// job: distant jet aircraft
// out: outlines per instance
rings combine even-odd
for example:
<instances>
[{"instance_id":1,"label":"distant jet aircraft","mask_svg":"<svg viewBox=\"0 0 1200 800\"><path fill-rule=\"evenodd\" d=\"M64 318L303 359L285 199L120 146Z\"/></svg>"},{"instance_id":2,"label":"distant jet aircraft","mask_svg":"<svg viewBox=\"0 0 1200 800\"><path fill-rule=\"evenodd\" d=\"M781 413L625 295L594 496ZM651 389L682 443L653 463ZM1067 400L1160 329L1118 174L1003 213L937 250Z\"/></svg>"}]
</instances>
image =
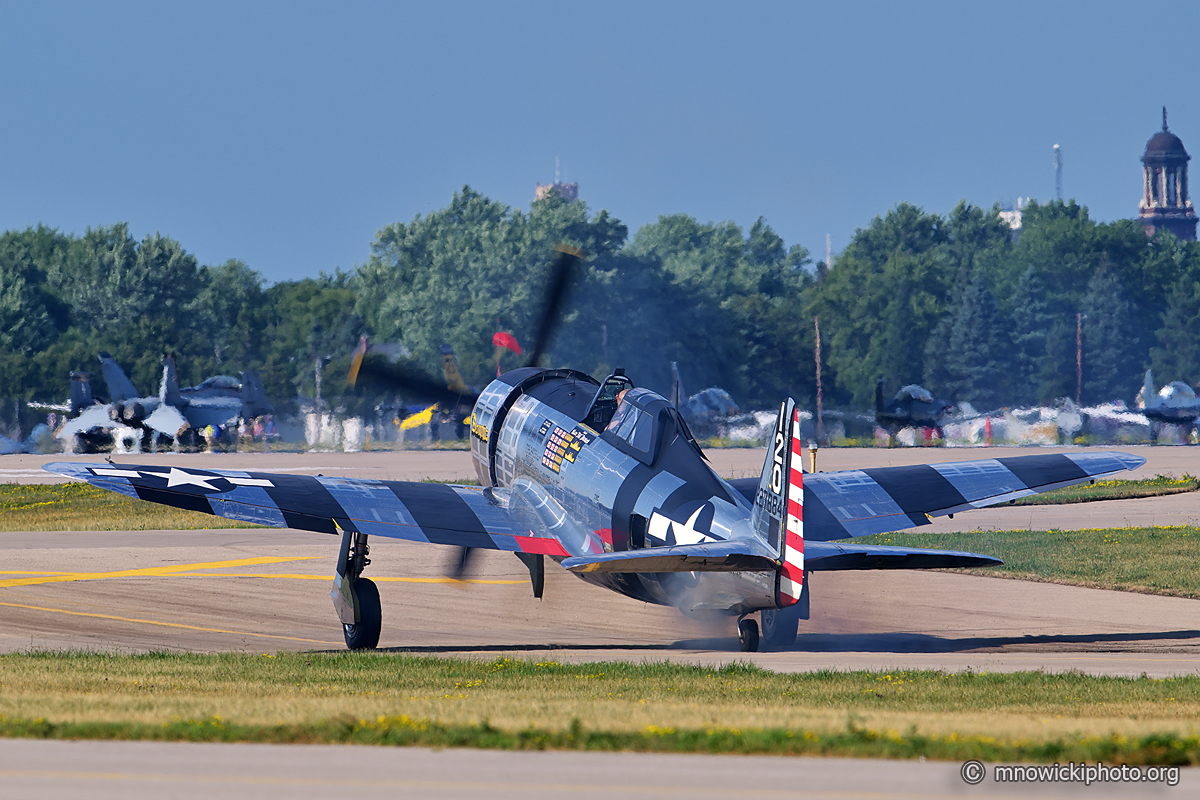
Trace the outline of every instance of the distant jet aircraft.
<instances>
[{"instance_id":1,"label":"distant jet aircraft","mask_svg":"<svg viewBox=\"0 0 1200 800\"><path fill-rule=\"evenodd\" d=\"M906 385L899 390L892 401L885 404L884 397L884 379L879 379L876 386L876 424L893 435L907 427L924 427L937 429L940 438L944 438L940 424L953 407L953 403L934 398L929 391L918 385Z\"/></svg>"},{"instance_id":2,"label":"distant jet aircraft","mask_svg":"<svg viewBox=\"0 0 1200 800\"><path fill-rule=\"evenodd\" d=\"M1181 425L1190 428L1200 417L1200 401L1192 388L1182 381L1171 382L1155 393L1152 372L1147 370L1144 381L1144 385L1138 397L1137 404L1151 423L1153 436L1153 423Z\"/></svg>"},{"instance_id":3,"label":"distant jet aircraft","mask_svg":"<svg viewBox=\"0 0 1200 800\"><path fill-rule=\"evenodd\" d=\"M119 364L105 351L99 355L102 373L109 390L110 404L83 405L83 400L91 400L90 387L72 373L72 408L79 402L81 413L66 422L57 436L72 445L76 437L94 438L124 428L139 432L143 441L156 431L173 439L188 429L199 430L209 425L224 426L241 418L248 419L273 413L275 409L266 398L261 382L254 371L243 372L241 381L230 376L214 376L195 386L181 389L178 384L174 354L163 355L163 377L158 396L141 396ZM140 449L142 440L127 449Z\"/></svg>"}]
</instances>

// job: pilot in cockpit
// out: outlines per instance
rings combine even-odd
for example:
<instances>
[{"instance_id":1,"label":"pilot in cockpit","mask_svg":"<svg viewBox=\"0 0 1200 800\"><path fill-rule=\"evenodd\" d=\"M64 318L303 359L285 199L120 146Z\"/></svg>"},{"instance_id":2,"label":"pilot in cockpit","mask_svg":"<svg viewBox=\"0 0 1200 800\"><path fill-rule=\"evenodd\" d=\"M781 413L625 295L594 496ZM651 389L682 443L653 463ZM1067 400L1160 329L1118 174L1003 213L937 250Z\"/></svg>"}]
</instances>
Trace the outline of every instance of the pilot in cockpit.
<instances>
[{"instance_id":1,"label":"pilot in cockpit","mask_svg":"<svg viewBox=\"0 0 1200 800\"><path fill-rule=\"evenodd\" d=\"M597 394L584 420L593 430L600 431L605 430L613 419L617 416L616 412L625 393L633 387L633 383L624 373L623 369L618 368L605 380Z\"/></svg>"},{"instance_id":2,"label":"pilot in cockpit","mask_svg":"<svg viewBox=\"0 0 1200 800\"><path fill-rule=\"evenodd\" d=\"M616 410L605 429L615 431L623 419L625 415L622 408L626 394L629 392L631 387L626 387L619 392L616 396Z\"/></svg>"}]
</instances>

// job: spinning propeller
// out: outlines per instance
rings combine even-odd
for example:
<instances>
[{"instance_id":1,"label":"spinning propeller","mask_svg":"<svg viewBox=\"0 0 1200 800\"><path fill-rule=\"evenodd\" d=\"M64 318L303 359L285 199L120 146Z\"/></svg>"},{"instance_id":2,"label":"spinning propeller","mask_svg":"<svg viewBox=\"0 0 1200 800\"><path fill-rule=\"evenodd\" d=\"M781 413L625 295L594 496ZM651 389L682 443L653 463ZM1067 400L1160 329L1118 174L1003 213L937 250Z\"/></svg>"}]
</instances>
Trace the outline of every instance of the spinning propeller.
<instances>
[{"instance_id":1,"label":"spinning propeller","mask_svg":"<svg viewBox=\"0 0 1200 800\"><path fill-rule=\"evenodd\" d=\"M382 353L372 352L364 337L354 352L348 377L349 386L356 388L360 385L369 390L396 391L414 399L451 406L467 400L472 406L478 398L475 393L456 391L447 386L445 381L432 378L420 368L408 363L396 363ZM545 353L561 318L560 309L578 264L584 255L582 251L566 245L559 245L554 248L559 254L551 268L551 279L542 303L543 311L540 324L525 367L535 367Z\"/></svg>"},{"instance_id":2,"label":"spinning propeller","mask_svg":"<svg viewBox=\"0 0 1200 800\"><path fill-rule=\"evenodd\" d=\"M348 380L351 388L362 386L369 391L398 392L410 398L441 405L446 408L453 408L465 402L473 407L479 396L473 393L452 390L444 380L436 380L419 368L409 363L396 363L381 352L372 352L364 336L353 354ZM553 335L561 320L560 308L565 298L575 272L584 255L580 249L561 244L552 248L559 253L551 268L551 277L543 299L541 321L528 356L525 367L535 367L547 350ZM472 548L462 547L448 569L447 576L455 580L462 580L472 556Z\"/></svg>"}]
</instances>

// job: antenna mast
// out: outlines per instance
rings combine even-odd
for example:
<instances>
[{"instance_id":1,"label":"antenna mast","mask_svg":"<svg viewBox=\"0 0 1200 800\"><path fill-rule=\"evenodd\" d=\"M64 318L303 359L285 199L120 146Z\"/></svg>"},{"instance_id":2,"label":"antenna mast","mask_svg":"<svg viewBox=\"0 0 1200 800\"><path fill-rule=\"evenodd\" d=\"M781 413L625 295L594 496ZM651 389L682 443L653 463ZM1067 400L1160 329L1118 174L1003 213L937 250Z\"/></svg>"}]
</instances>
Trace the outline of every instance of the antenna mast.
<instances>
[{"instance_id":1,"label":"antenna mast","mask_svg":"<svg viewBox=\"0 0 1200 800\"><path fill-rule=\"evenodd\" d=\"M1062 163L1060 146L1055 143L1054 148L1056 184L1056 192L1058 201L1061 202L1063 198Z\"/></svg>"}]
</instances>

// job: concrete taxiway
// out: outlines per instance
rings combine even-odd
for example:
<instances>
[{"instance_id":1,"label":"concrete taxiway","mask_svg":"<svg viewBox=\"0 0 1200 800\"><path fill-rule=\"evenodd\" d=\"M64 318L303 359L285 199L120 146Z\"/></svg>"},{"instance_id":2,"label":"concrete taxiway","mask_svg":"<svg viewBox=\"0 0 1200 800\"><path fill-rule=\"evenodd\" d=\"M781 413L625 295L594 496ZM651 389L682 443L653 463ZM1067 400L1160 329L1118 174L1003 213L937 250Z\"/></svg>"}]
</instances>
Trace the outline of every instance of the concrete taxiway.
<instances>
[{"instance_id":1,"label":"concrete taxiway","mask_svg":"<svg viewBox=\"0 0 1200 800\"><path fill-rule=\"evenodd\" d=\"M803 623L796 646L783 653L738 653L732 622L705 626L669 609L644 605L584 583L549 563L544 599L532 598L524 566L508 553L479 551L472 564L472 583L456 584L443 578L453 550L378 538L372 540L372 564L367 573L379 586L385 612L380 647L413 652L473 655L541 655L551 648L559 660L666 659L711 664L749 658L770 669L900 668L1081 671L1100 674L1200 674L1200 601L1007 580L977 575L899 571L820 573L812 578L812 619ZM304 649L339 649L344 646L328 595L337 545L332 536L286 530L213 530L161 532L0 533L0 651L76 647L133 651L167 648L194 651ZM412 452L147 455L125 458L186 466L401 479L470 477L470 455L461 451ZM924 531L1198 524L1200 493L1077 505L987 509L939 519ZM1047 448L993 450L822 450L820 467L840 468L1046 452ZM1123 448L1147 457L1149 464L1136 473L1177 475L1195 471L1195 447ZM720 450L711 453L719 472L732 476L760 470L762 451ZM2 465L42 481L33 464Z\"/></svg>"},{"instance_id":2,"label":"concrete taxiway","mask_svg":"<svg viewBox=\"0 0 1200 800\"><path fill-rule=\"evenodd\" d=\"M1195 797L1200 767L1153 773L1156 782L1054 783L998 783L993 765L984 765L985 774L976 786L964 781L962 763L678 754L571 752L506 752L477 750L304 745L254 745L81 741L77 742L4 740L0 767L0 796L59 800L87 797L93 800L155 800L159 798L286 797L290 800L325 800L333 795L360 798L489 798L505 800L645 798L834 799L910 800L964 797L1086 797L1092 800Z\"/></svg>"},{"instance_id":3,"label":"concrete taxiway","mask_svg":"<svg viewBox=\"0 0 1200 800\"><path fill-rule=\"evenodd\" d=\"M804 623L796 645L784 652L738 653L732 623L707 625L687 619L672 609L645 605L589 585L549 563L543 600L533 599L523 565L506 552L477 552L469 583L452 583L443 577L454 550L380 538L372 543L370 575L379 587L385 615L380 647L410 652L492 657L503 654L542 657L550 649L557 660L662 659L714 665L747 658L775 670L925 668L951 670L1079 670L1087 673L1160 676L1200 672L1200 601L958 574L919 571L819 573L812 579L812 619ZM337 546L333 537L292 531L220 530L160 532L0 533L0 651L66 648L270 652L280 649L342 649L342 638L328 594Z\"/></svg>"}]
</instances>

